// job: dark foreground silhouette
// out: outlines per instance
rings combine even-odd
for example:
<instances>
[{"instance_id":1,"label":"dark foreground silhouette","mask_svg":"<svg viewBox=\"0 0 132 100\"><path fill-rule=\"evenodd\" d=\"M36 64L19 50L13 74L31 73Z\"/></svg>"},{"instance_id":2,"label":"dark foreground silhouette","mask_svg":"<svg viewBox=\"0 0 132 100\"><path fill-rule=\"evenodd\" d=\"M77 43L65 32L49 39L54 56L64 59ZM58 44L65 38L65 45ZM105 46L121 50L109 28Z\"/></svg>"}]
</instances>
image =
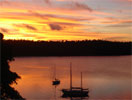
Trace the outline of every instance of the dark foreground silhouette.
<instances>
[{"instance_id":1,"label":"dark foreground silhouette","mask_svg":"<svg viewBox=\"0 0 132 100\"><path fill-rule=\"evenodd\" d=\"M0 32L0 40L1 56L1 61L0 59L1 63L1 67L0 65L1 70L1 74L0 79L1 80L0 83L0 100L24 100L24 99L15 89L10 86L11 84L16 83L16 80L21 78L20 77L20 76L17 75L17 73L10 71L10 67L8 63L13 60L13 58L10 47L9 46L4 44L3 41L3 36Z\"/></svg>"},{"instance_id":2,"label":"dark foreground silhouette","mask_svg":"<svg viewBox=\"0 0 132 100\"><path fill-rule=\"evenodd\" d=\"M4 43L12 47L13 51L13 56L110 56L127 55L131 55L131 50L132 42L114 42L99 40L95 40L89 41L91 40L79 41L36 41L20 40L5 40Z\"/></svg>"}]
</instances>

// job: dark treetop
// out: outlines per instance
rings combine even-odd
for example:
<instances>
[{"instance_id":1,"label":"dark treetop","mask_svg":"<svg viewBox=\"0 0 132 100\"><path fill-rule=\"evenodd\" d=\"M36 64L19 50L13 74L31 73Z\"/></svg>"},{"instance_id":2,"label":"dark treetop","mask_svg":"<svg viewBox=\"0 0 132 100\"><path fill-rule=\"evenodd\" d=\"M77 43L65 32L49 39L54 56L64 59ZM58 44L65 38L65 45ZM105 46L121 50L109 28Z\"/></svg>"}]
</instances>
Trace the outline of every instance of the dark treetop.
<instances>
[{"instance_id":1,"label":"dark treetop","mask_svg":"<svg viewBox=\"0 0 132 100\"><path fill-rule=\"evenodd\" d=\"M36 41L20 40L5 40L4 43L12 47L13 51L13 56L110 56L127 55L131 55L131 50L132 42L114 42L99 40L95 40L89 41L91 40L77 41Z\"/></svg>"}]
</instances>

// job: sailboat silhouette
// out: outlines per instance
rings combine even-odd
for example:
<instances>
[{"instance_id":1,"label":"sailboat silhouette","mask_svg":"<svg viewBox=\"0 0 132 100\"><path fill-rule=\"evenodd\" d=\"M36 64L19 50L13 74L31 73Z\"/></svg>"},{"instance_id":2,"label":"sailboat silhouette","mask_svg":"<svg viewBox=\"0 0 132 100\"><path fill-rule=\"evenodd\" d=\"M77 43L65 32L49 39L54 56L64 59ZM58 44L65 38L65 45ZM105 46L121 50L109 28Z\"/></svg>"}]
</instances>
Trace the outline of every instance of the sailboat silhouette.
<instances>
[{"instance_id":1,"label":"sailboat silhouette","mask_svg":"<svg viewBox=\"0 0 132 100\"><path fill-rule=\"evenodd\" d=\"M89 90L87 89L83 89L82 84L82 71L81 74L81 87L72 87L72 65L70 62L70 89L62 89L63 95L62 97L88 97Z\"/></svg>"},{"instance_id":2,"label":"sailboat silhouette","mask_svg":"<svg viewBox=\"0 0 132 100\"><path fill-rule=\"evenodd\" d=\"M60 84L60 80L56 78L56 66L54 66L54 74L55 78L52 82L52 85L59 85Z\"/></svg>"}]
</instances>

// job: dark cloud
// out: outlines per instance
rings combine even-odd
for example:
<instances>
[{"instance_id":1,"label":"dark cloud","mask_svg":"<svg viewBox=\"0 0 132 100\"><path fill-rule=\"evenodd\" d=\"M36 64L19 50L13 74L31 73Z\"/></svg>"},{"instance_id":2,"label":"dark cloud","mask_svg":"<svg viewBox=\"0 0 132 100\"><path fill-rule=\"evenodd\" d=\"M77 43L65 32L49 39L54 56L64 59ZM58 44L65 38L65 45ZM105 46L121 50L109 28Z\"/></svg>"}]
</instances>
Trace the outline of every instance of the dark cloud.
<instances>
[{"instance_id":1,"label":"dark cloud","mask_svg":"<svg viewBox=\"0 0 132 100\"><path fill-rule=\"evenodd\" d=\"M63 18L52 14L41 14L37 12L30 10L27 11L33 15L33 16L40 17L40 18L48 20L50 18Z\"/></svg>"},{"instance_id":2,"label":"dark cloud","mask_svg":"<svg viewBox=\"0 0 132 100\"><path fill-rule=\"evenodd\" d=\"M5 5L9 5L10 3L10 2L6 0L2 0L1 2L0 0L0 4L1 6Z\"/></svg>"},{"instance_id":3,"label":"dark cloud","mask_svg":"<svg viewBox=\"0 0 132 100\"><path fill-rule=\"evenodd\" d=\"M49 24L49 25L52 31L53 30L62 30L62 27L60 25L54 24Z\"/></svg>"},{"instance_id":4,"label":"dark cloud","mask_svg":"<svg viewBox=\"0 0 132 100\"><path fill-rule=\"evenodd\" d=\"M38 30L36 28L27 24L22 24L27 28L33 30Z\"/></svg>"},{"instance_id":5,"label":"dark cloud","mask_svg":"<svg viewBox=\"0 0 132 100\"><path fill-rule=\"evenodd\" d=\"M91 11L93 10L85 4L83 4L75 2L74 6L80 9L85 9Z\"/></svg>"},{"instance_id":6,"label":"dark cloud","mask_svg":"<svg viewBox=\"0 0 132 100\"><path fill-rule=\"evenodd\" d=\"M54 22L56 23L52 23L55 24L59 25L62 26L60 25L67 26L81 26L82 24L73 23L67 22L68 23L62 22Z\"/></svg>"},{"instance_id":7,"label":"dark cloud","mask_svg":"<svg viewBox=\"0 0 132 100\"><path fill-rule=\"evenodd\" d=\"M26 24L22 24L20 25L16 25L14 26L20 27L24 27L31 30L38 30L36 28L30 25Z\"/></svg>"},{"instance_id":8,"label":"dark cloud","mask_svg":"<svg viewBox=\"0 0 132 100\"><path fill-rule=\"evenodd\" d=\"M71 5L69 5L72 9L79 10L87 10L91 12L94 10L88 6L88 5L76 2L72 2Z\"/></svg>"},{"instance_id":9,"label":"dark cloud","mask_svg":"<svg viewBox=\"0 0 132 100\"><path fill-rule=\"evenodd\" d=\"M4 33L8 33L9 31L9 30L4 28L0 28L0 31Z\"/></svg>"},{"instance_id":10,"label":"dark cloud","mask_svg":"<svg viewBox=\"0 0 132 100\"><path fill-rule=\"evenodd\" d=\"M64 19L68 20L79 21L91 20L96 19L91 17L92 18L80 18L74 17L74 18L70 16L61 16L53 14L43 14L30 10L27 11L32 15L30 16L34 16L39 17L46 20L50 20L50 18ZM69 23L69 25L72 25L72 23ZM66 24L65 22L64 24ZM68 23L67 22L67 24L68 24Z\"/></svg>"},{"instance_id":11,"label":"dark cloud","mask_svg":"<svg viewBox=\"0 0 132 100\"><path fill-rule=\"evenodd\" d=\"M45 0L43 1L47 4L51 4L51 1L49 0Z\"/></svg>"},{"instance_id":12,"label":"dark cloud","mask_svg":"<svg viewBox=\"0 0 132 100\"><path fill-rule=\"evenodd\" d=\"M42 14L35 12L31 10L28 10L28 12L29 12L34 16L39 17L43 19L49 20L49 18L59 18L57 16L50 14Z\"/></svg>"}]
</instances>

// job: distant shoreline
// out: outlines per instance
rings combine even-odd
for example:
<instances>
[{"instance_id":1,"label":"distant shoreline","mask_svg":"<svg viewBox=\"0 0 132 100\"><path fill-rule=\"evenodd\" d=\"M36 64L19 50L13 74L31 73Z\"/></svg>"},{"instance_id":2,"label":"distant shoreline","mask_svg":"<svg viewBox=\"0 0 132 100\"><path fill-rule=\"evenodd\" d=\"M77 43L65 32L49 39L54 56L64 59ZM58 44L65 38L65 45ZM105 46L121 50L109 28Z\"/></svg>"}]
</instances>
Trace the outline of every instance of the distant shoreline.
<instances>
[{"instance_id":1,"label":"distant shoreline","mask_svg":"<svg viewBox=\"0 0 132 100\"><path fill-rule=\"evenodd\" d=\"M13 56L18 58L21 57L109 57L107 56L111 57L116 56L114 57L123 56L132 56L132 54L128 55L90 55L84 56L86 55L78 56L79 55L75 56Z\"/></svg>"},{"instance_id":2,"label":"distant shoreline","mask_svg":"<svg viewBox=\"0 0 132 100\"><path fill-rule=\"evenodd\" d=\"M60 57L77 56L123 56L132 55L132 42L115 42L99 40L93 40L75 41L37 41L37 42L25 40L4 40L4 44L5 44L7 49L10 50L11 50L13 56L16 57L52 57Z\"/></svg>"}]
</instances>

